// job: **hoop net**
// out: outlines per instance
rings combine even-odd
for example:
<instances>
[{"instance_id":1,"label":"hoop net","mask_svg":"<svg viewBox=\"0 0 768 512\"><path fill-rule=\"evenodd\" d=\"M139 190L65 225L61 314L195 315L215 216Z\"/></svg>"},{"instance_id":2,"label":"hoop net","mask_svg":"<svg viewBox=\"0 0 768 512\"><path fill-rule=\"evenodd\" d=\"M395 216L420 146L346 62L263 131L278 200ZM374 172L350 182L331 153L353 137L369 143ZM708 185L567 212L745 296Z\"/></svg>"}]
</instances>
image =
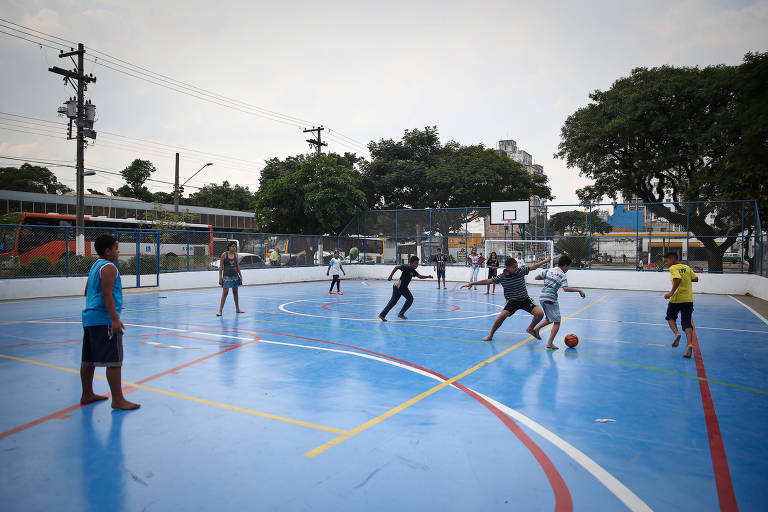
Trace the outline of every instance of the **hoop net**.
<instances>
[{"instance_id":1,"label":"hoop net","mask_svg":"<svg viewBox=\"0 0 768 512\"><path fill-rule=\"evenodd\" d=\"M545 267L550 267L554 266L554 243L550 240L502 240L486 239L484 243L484 256L487 261L491 253L495 252L501 267L503 267L506 257L510 256L516 258L519 264L522 263L529 265L550 257L553 260Z\"/></svg>"}]
</instances>

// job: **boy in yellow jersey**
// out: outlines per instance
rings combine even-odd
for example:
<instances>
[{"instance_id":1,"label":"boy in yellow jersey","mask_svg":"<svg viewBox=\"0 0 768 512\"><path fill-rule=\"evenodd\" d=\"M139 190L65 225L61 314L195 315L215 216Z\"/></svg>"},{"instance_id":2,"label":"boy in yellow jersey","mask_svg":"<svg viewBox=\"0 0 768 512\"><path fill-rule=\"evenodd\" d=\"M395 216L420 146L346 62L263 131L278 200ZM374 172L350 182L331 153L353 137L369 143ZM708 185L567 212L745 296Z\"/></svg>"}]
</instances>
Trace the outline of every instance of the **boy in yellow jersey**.
<instances>
[{"instance_id":1,"label":"boy in yellow jersey","mask_svg":"<svg viewBox=\"0 0 768 512\"><path fill-rule=\"evenodd\" d=\"M681 337L676 324L678 312L681 316L681 324L686 336L687 347L683 357L690 358L693 350L693 328L691 320L693 309L693 303L692 282L698 282L698 277L689 266L679 263L677 252L669 252L664 255L665 264L669 267L672 284L672 289L664 295L664 299L669 299L666 318L675 336L672 346L677 347Z\"/></svg>"}]
</instances>

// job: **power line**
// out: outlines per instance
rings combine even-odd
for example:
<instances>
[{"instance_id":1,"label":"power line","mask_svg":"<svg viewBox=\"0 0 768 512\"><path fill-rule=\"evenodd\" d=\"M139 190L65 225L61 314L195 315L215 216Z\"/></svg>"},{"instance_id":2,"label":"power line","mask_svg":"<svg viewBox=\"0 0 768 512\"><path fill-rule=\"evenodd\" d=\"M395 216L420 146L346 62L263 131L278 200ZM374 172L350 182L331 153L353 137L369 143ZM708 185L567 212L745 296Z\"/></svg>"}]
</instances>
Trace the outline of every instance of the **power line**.
<instances>
[{"instance_id":1,"label":"power line","mask_svg":"<svg viewBox=\"0 0 768 512\"><path fill-rule=\"evenodd\" d=\"M284 124L302 128L302 124L319 124L298 117L285 114L261 107L213 92L203 88L175 79L121 59L99 50L88 47L92 53L102 55L94 59L86 58L91 62L100 64L106 68L161 87L227 108ZM65 44L28 33L33 32L73 44L71 41L0 18L0 22L20 27L28 31L23 31L16 28L2 25L0 27L16 31L35 38L65 47ZM366 146L361 142L335 129L336 142L356 149L367 150ZM62 48L47 45L18 35L0 31L2 33L57 50Z\"/></svg>"}]
</instances>

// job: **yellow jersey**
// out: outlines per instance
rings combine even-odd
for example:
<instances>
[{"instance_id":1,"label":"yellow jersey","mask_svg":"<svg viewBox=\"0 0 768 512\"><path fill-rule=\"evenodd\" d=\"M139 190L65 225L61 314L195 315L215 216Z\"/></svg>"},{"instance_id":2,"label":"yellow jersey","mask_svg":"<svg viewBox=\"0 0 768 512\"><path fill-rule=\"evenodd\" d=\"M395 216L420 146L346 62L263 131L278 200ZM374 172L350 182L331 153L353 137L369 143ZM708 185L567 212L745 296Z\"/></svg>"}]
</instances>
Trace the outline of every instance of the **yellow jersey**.
<instances>
[{"instance_id":1,"label":"yellow jersey","mask_svg":"<svg viewBox=\"0 0 768 512\"><path fill-rule=\"evenodd\" d=\"M670 302L675 303L684 303L693 302L692 280L698 277L688 265L678 263L670 267L670 276L672 280L677 279L681 280L679 285L675 292L670 299Z\"/></svg>"}]
</instances>

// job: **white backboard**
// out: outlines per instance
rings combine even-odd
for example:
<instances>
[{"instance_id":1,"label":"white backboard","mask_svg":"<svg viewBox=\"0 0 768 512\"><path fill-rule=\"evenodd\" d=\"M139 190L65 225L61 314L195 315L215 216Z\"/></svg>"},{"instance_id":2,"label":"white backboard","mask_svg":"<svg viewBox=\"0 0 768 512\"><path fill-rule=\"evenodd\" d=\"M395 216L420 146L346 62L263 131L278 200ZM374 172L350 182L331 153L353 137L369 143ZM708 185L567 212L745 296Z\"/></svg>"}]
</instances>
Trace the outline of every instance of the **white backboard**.
<instances>
[{"instance_id":1,"label":"white backboard","mask_svg":"<svg viewBox=\"0 0 768 512\"><path fill-rule=\"evenodd\" d=\"M529 223L530 209L530 205L529 201L509 201L505 202L491 202L491 224L498 225L510 223L513 224L525 224Z\"/></svg>"}]
</instances>

